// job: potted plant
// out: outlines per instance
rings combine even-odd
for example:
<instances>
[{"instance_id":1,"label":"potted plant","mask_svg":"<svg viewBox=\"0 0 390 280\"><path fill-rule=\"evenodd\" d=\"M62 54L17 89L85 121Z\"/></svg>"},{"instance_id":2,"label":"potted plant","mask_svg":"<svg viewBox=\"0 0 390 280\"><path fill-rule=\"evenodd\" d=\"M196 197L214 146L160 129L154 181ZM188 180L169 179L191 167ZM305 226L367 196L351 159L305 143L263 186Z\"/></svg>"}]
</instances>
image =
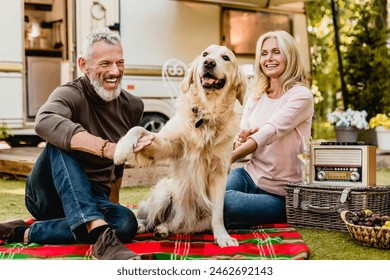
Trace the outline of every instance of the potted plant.
<instances>
[{"instance_id":1,"label":"potted plant","mask_svg":"<svg viewBox=\"0 0 390 280\"><path fill-rule=\"evenodd\" d=\"M358 138L359 131L365 129L363 130L369 129L369 125L366 119L368 113L364 110L360 111L353 110L349 108L345 111L338 109L328 114L327 117L328 122L334 125L336 133L336 137L337 141L342 142L356 142Z\"/></svg>"},{"instance_id":2,"label":"potted plant","mask_svg":"<svg viewBox=\"0 0 390 280\"><path fill-rule=\"evenodd\" d=\"M377 115L371 118L369 122L369 126L373 129L375 129L378 148L378 149L383 150L390 150L390 114L387 115L382 113L378 113Z\"/></svg>"}]
</instances>

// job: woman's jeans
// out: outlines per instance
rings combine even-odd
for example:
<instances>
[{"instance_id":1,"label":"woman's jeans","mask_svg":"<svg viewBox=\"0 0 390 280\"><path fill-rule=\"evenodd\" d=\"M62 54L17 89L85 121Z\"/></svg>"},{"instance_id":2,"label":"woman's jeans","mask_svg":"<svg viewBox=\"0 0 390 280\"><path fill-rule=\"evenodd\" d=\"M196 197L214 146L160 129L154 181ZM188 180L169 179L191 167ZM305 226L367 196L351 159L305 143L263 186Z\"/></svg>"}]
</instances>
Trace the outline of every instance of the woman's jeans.
<instances>
[{"instance_id":1,"label":"woman's jeans","mask_svg":"<svg viewBox=\"0 0 390 280\"><path fill-rule=\"evenodd\" d=\"M272 194L264 191L257 187L248 173L242 168L238 168L231 171L228 175L224 206L224 220L226 228L245 228L258 225L265 224L281 223L286 222L285 203L285 197Z\"/></svg>"},{"instance_id":2,"label":"woman's jeans","mask_svg":"<svg viewBox=\"0 0 390 280\"><path fill-rule=\"evenodd\" d=\"M86 230L85 223L98 219L103 219L115 230L119 239L124 243L130 242L137 230L138 225L134 213L126 207L111 202L106 194L100 189L91 185L80 163L67 152L48 143L37 160L31 173L27 178L25 202L27 208L37 221L31 225L28 238L30 242L42 244L70 244L78 242L89 243Z\"/></svg>"}]
</instances>

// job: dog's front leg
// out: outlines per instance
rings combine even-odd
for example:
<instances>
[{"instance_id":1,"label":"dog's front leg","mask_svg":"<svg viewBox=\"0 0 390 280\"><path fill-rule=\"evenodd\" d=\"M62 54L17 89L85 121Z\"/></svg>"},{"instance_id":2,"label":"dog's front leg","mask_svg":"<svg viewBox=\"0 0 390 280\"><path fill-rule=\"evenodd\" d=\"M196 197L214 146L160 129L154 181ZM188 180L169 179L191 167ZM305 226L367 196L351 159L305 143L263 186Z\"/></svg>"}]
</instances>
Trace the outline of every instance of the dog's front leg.
<instances>
[{"instance_id":1,"label":"dog's front leg","mask_svg":"<svg viewBox=\"0 0 390 280\"><path fill-rule=\"evenodd\" d=\"M210 197L211 202L213 207L212 212L212 219L211 224L215 242L221 247L234 246L238 246L239 244L237 240L229 235L224 225L223 217L223 213L224 195L226 187L226 176L221 174L217 175L213 174L210 179L210 183L208 189Z\"/></svg>"},{"instance_id":2,"label":"dog's front leg","mask_svg":"<svg viewBox=\"0 0 390 280\"><path fill-rule=\"evenodd\" d=\"M138 141L141 137L151 133L142 127L134 127L128 131L127 134L118 141L114 154L114 163L117 165L121 164L134 158L134 154L133 150L136 146Z\"/></svg>"}]
</instances>

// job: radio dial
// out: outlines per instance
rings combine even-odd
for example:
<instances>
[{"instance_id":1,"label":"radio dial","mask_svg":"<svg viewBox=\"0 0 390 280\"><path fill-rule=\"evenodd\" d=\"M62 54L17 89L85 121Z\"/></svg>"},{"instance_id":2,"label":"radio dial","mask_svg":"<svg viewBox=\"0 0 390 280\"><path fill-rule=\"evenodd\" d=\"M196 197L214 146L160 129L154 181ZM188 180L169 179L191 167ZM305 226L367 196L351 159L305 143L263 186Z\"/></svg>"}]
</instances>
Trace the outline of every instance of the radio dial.
<instances>
[{"instance_id":1,"label":"radio dial","mask_svg":"<svg viewBox=\"0 0 390 280\"><path fill-rule=\"evenodd\" d=\"M351 180L354 181L358 181L360 177L359 173L354 171L355 172L351 172L350 177Z\"/></svg>"},{"instance_id":2,"label":"radio dial","mask_svg":"<svg viewBox=\"0 0 390 280\"><path fill-rule=\"evenodd\" d=\"M322 171L319 171L318 174L318 178L319 180L323 180L326 179L326 172Z\"/></svg>"}]
</instances>

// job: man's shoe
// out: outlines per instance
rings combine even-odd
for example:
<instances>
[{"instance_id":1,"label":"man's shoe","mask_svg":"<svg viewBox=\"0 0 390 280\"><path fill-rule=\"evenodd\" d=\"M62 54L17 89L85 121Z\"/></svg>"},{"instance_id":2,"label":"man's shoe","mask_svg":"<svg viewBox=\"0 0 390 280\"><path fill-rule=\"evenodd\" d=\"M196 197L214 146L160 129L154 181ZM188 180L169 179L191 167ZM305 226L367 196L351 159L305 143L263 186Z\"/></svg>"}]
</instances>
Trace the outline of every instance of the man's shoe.
<instances>
[{"instance_id":1,"label":"man's shoe","mask_svg":"<svg viewBox=\"0 0 390 280\"><path fill-rule=\"evenodd\" d=\"M18 227L27 227L26 223L22 220L16 220L8 222L0 223L0 240L3 240L6 244L14 242L15 233L15 229Z\"/></svg>"},{"instance_id":2,"label":"man's shoe","mask_svg":"<svg viewBox=\"0 0 390 280\"><path fill-rule=\"evenodd\" d=\"M107 228L99 237L96 243L92 247L92 258L98 260L141 260L140 256L128 249L118 238L114 230Z\"/></svg>"}]
</instances>

